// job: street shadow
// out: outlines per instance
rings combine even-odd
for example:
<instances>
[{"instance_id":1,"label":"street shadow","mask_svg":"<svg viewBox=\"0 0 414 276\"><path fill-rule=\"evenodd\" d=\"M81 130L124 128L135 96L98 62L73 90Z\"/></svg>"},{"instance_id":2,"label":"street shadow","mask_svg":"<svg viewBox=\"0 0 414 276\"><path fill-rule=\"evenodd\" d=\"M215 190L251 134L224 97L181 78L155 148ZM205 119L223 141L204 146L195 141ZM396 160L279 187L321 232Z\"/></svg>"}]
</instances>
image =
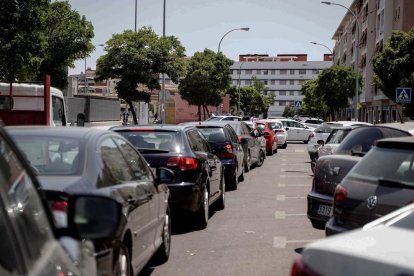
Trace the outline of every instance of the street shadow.
<instances>
[{"instance_id":1,"label":"street shadow","mask_svg":"<svg viewBox=\"0 0 414 276\"><path fill-rule=\"evenodd\" d=\"M299 254L302 254L302 252L304 248L303 247L299 247L299 248L294 249L295 252Z\"/></svg>"},{"instance_id":2,"label":"street shadow","mask_svg":"<svg viewBox=\"0 0 414 276\"><path fill-rule=\"evenodd\" d=\"M149 264L147 264L137 276L147 276L151 275L154 271L154 268Z\"/></svg>"},{"instance_id":3,"label":"street shadow","mask_svg":"<svg viewBox=\"0 0 414 276\"><path fill-rule=\"evenodd\" d=\"M171 234L174 235L180 235L196 231L201 231L205 229L200 229L196 223L195 222L194 214L190 212L182 210L177 210L172 212L171 217ZM209 220L214 216L216 212L214 209L214 204L210 206L209 215Z\"/></svg>"}]
</instances>

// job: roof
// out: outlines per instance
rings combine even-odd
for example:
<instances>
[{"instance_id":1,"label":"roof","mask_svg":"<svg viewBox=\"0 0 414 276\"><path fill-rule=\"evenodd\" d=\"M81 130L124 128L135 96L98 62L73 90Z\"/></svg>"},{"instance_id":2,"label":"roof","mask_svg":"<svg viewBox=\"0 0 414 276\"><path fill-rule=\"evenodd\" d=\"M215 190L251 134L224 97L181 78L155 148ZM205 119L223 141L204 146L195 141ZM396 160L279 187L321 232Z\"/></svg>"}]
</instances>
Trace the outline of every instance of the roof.
<instances>
[{"instance_id":1,"label":"roof","mask_svg":"<svg viewBox=\"0 0 414 276\"><path fill-rule=\"evenodd\" d=\"M179 125L196 126L206 126L219 127L223 127L232 123L233 122L240 122L238 121L204 121L200 122L190 122L182 123Z\"/></svg>"},{"instance_id":2,"label":"roof","mask_svg":"<svg viewBox=\"0 0 414 276\"><path fill-rule=\"evenodd\" d=\"M377 141L376 144L377 147L386 148L402 149L407 150L414 150L414 137L400 137L398 138L390 138L382 139Z\"/></svg>"},{"instance_id":3,"label":"roof","mask_svg":"<svg viewBox=\"0 0 414 276\"><path fill-rule=\"evenodd\" d=\"M114 131L129 130L137 130L141 129L154 130L158 130L175 131L179 131L190 127L190 125L186 125L166 124L155 124L151 125L136 125L122 126L118 126L110 128L110 130Z\"/></svg>"}]
</instances>

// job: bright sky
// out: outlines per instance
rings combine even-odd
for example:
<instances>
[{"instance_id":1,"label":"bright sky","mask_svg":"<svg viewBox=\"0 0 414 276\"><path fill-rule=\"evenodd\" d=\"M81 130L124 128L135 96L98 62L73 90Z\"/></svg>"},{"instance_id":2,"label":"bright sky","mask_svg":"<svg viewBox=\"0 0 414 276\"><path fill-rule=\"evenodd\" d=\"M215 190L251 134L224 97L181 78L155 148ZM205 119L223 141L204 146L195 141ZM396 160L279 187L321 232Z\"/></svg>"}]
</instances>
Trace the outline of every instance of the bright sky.
<instances>
[{"instance_id":1,"label":"bright sky","mask_svg":"<svg viewBox=\"0 0 414 276\"><path fill-rule=\"evenodd\" d=\"M311 41L323 44L332 49L334 45L332 37L347 11L344 7L323 4L318 0L166 0L166 35L175 35L186 49L186 55L190 56L198 51L202 51L206 48L217 51L220 40L227 31L237 28L249 27L251 31L235 31L228 34L221 43L220 50L228 57L236 61L240 54L268 54L272 56L279 54L308 54L308 60L322 60L323 54L329 52L324 46L310 44ZM135 6L135 1L137 1L137 28L150 25L157 34L162 35L163 27L163 0L102 0L97 1L77 0L68 0L72 7L93 23L95 35L93 41L94 45L103 44L115 33L120 33L127 29L134 30ZM96 50L86 60L87 67L96 68L96 61L98 57L104 54L102 47L96 45ZM84 71L85 65L85 60L78 60L75 68L69 70L69 74L78 74ZM349 7L353 0L337 0L334 2Z\"/></svg>"}]
</instances>

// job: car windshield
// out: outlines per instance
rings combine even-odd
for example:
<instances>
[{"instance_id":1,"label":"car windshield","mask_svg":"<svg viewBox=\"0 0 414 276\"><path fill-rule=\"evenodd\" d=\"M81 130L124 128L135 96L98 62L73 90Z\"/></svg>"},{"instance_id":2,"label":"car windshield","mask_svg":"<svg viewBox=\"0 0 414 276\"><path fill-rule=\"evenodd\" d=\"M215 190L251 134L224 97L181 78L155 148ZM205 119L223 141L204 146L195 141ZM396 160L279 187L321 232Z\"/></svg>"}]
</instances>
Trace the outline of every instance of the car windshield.
<instances>
[{"instance_id":1,"label":"car windshield","mask_svg":"<svg viewBox=\"0 0 414 276\"><path fill-rule=\"evenodd\" d=\"M350 132L340 144L336 152L338 154L350 154L354 152L358 152L365 153L369 151L374 144L376 140L383 138L397 137L406 136L410 136L410 134L404 131L398 129L392 128L380 127L376 126L374 127L360 127L355 129Z\"/></svg>"},{"instance_id":2,"label":"car windshield","mask_svg":"<svg viewBox=\"0 0 414 276\"><path fill-rule=\"evenodd\" d=\"M382 179L388 182L400 183L409 186L414 186L414 152L410 150L374 147L349 173L349 177L367 180L373 183L380 183L377 181Z\"/></svg>"},{"instance_id":3,"label":"car windshield","mask_svg":"<svg viewBox=\"0 0 414 276\"><path fill-rule=\"evenodd\" d=\"M81 140L63 137L49 136L38 136L12 135L15 141L32 167L38 175L80 175L83 167L84 158L83 141Z\"/></svg>"},{"instance_id":4,"label":"car windshield","mask_svg":"<svg viewBox=\"0 0 414 276\"><path fill-rule=\"evenodd\" d=\"M202 127L198 128L202 134L206 137L207 141L213 143L220 142L224 142L227 140L224 132L223 128L219 127Z\"/></svg>"},{"instance_id":5,"label":"car windshield","mask_svg":"<svg viewBox=\"0 0 414 276\"><path fill-rule=\"evenodd\" d=\"M150 149L155 151L158 150L164 152L180 152L181 139L180 133L175 131L155 130L139 130L135 131L123 131L117 132L129 140L136 148L141 149Z\"/></svg>"},{"instance_id":6,"label":"car windshield","mask_svg":"<svg viewBox=\"0 0 414 276\"><path fill-rule=\"evenodd\" d=\"M212 117L210 118L209 118L205 121L219 121L223 119L223 117Z\"/></svg>"}]
</instances>

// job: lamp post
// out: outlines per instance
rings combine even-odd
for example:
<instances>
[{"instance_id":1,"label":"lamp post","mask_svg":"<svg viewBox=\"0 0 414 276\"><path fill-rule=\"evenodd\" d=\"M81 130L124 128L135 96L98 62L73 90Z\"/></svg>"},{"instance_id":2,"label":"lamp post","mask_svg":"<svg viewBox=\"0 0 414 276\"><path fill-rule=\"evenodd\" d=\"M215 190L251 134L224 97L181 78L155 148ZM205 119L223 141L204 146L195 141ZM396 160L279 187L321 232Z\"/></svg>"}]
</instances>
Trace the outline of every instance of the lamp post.
<instances>
[{"instance_id":1,"label":"lamp post","mask_svg":"<svg viewBox=\"0 0 414 276\"><path fill-rule=\"evenodd\" d=\"M165 83L165 75L166 74L162 73L162 104L163 108L162 113L162 123L165 124L166 110L166 102ZM163 3L163 37L165 37L166 21L165 16L166 18L166 0L164 0Z\"/></svg>"},{"instance_id":2,"label":"lamp post","mask_svg":"<svg viewBox=\"0 0 414 276\"><path fill-rule=\"evenodd\" d=\"M220 50L221 43L225 36L229 34L231 32L238 30L249 31L250 29L249 27L245 27L243 28L239 28L233 29L224 34L221 39L218 46L218 51L217 51L219 54Z\"/></svg>"},{"instance_id":3,"label":"lamp post","mask_svg":"<svg viewBox=\"0 0 414 276\"><path fill-rule=\"evenodd\" d=\"M240 91L241 81L240 83L241 68L244 63L246 62L244 61L240 64L238 74L239 79L238 77L238 112L240 116L241 114L240 102L241 100Z\"/></svg>"},{"instance_id":4,"label":"lamp post","mask_svg":"<svg viewBox=\"0 0 414 276\"><path fill-rule=\"evenodd\" d=\"M311 44L318 45L322 46L329 50L330 54L333 55L333 53L331 49L327 46L326 45L315 42L310 42Z\"/></svg>"},{"instance_id":5,"label":"lamp post","mask_svg":"<svg viewBox=\"0 0 414 276\"><path fill-rule=\"evenodd\" d=\"M355 95L356 99L355 106L355 120L358 121L358 102L359 82L358 70L359 64L358 66L359 50L359 26L358 19L355 13L350 9L343 5L332 2L322 1L321 3L328 5L334 5L342 7L348 10L352 15L353 16L356 23L356 34L355 55L355 63L354 67L355 75Z\"/></svg>"}]
</instances>

